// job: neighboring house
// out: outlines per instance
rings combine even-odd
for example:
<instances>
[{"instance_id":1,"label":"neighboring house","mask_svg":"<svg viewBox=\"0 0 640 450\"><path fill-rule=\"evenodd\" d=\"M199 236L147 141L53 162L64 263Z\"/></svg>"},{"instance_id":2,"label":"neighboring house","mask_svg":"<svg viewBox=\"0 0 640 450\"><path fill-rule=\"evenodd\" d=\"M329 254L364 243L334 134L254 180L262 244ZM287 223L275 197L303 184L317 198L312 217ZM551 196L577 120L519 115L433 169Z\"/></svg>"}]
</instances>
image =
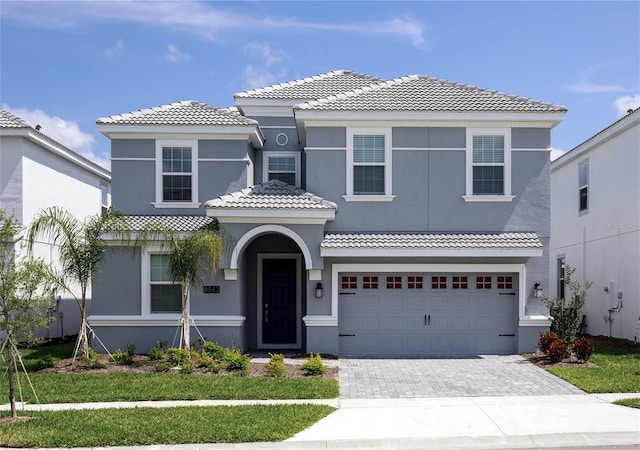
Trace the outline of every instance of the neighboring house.
<instances>
[{"instance_id":1,"label":"neighboring house","mask_svg":"<svg viewBox=\"0 0 640 450\"><path fill-rule=\"evenodd\" d=\"M33 127L22 119L4 110L0 110L0 207L15 218L22 226L27 227L39 211L50 206L61 206L79 218L99 213L103 207L109 206L111 177L108 170L94 163L52 139L41 131L39 126ZM55 319L47 329L39 333L45 337L53 337L76 334L79 328L80 320L79 308L76 302L68 293L60 292L52 301L52 315ZM45 242L40 242L34 248L35 256L43 258L48 263L57 265L57 252L53 246ZM18 245L16 249L19 255L24 255L25 251L22 245Z\"/></svg>"},{"instance_id":2,"label":"neighboring house","mask_svg":"<svg viewBox=\"0 0 640 450\"><path fill-rule=\"evenodd\" d=\"M539 332L549 328L546 308L534 294L534 285L548 286L549 206L551 129L564 119L565 107L425 76L414 76L385 80L349 71L338 71L235 94L235 108L218 109L193 100L98 119L98 128L112 142L113 205L129 215L134 230L155 219L187 231L217 220L234 239L218 273L212 273L204 288L192 292L189 307L196 326L204 337L228 346L232 340L243 349L296 349L347 356L508 354L534 350ZM92 326L111 350L131 341L143 352L159 341L175 342L180 306L179 290L167 279L163 255L153 248L144 251L115 247L95 285Z\"/></svg>"},{"instance_id":3,"label":"neighboring house","mask_svg":"<svg viewBox=\"0 0 640 450\"><path fill-rule=\"evenodd\" d=\"M551 214L552 234L550 260L551 285L550 296L564 298L564 270L567 264L576 269L574 277L583 284L587 281L594 283L587 293L587 302L584 309L586 324L583 332L593 335L603 335L640 341L640 108L633 111L554 161L551 167L551 183L552 189Z\"/></svg>"}]
</instances>

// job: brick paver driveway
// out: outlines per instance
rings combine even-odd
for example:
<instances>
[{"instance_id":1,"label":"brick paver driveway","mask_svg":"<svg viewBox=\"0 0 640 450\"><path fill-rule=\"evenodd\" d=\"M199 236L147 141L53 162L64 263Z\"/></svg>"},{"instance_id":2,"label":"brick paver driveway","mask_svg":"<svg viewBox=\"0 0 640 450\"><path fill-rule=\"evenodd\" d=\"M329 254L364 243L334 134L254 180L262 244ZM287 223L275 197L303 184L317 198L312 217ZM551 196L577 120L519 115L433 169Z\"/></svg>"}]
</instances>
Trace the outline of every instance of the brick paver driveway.
<instances>
[{"instance_id":1,"label":"brick paver driveway","mask_svg":"<svg viewBox=\"0 0 640 450\"><path fill-rule=\"evenodd\" d=\"M463 358L399 359L339 359L339 367L340 397L376 399L395 398L468 397L551 395L583 394L584 392L527 361L519 355L508 356L483 356Z\"/></svg>"}]
</instances>

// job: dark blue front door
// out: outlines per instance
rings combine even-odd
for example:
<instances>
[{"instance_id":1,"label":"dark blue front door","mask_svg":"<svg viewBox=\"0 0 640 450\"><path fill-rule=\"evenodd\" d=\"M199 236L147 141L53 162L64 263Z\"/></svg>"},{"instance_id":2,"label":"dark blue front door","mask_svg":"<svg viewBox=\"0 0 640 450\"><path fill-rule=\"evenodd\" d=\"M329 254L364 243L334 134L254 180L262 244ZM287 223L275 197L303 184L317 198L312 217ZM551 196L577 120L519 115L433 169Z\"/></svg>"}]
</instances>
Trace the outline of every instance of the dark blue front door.
<instances>
[{"instance_id":1,"label":"dark blue front door","mask_svg":"<svg viewBox=\"0 0 640 450\"><path fill-rule=\"evenodd\" d=\"M263 334L262 339L263 345L276 344L296 344L296 259L263 259L263 303L262 326Z\"/></svg>"}]
</instances>

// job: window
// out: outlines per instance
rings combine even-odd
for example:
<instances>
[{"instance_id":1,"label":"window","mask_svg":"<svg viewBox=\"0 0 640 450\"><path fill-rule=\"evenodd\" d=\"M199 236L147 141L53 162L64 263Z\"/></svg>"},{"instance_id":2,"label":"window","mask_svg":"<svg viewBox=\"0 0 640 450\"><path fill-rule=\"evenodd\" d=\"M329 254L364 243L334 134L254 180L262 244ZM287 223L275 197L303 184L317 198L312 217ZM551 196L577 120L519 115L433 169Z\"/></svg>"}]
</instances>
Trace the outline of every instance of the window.
<instances>
[{"instance_id":1,"label":"window","mask_svg":"<svg viewBox=\"0 0 640 450\"><path fill-rule=\"evenodd\" d=\"M406 286L410 289L422 289L423 287L423 277L421 276L408 276L408 286Z\"/></svg>"},{"instance_id":2,"label":"window","mask_svg":"<svg viewBox=\"0 0 640 450\"><path fill-rule=\"evenodd\" d=\"M344 289L356 289L357 287L357 277L355 276L342 276L341 281L341 288Z\"/></svg>"},{"instance_id":3,"label":"window","mask_svg":"<svg viewBox=\"0 0 640 450\"><path fill-rule=\"evenodd\" d=\"M156 163L157 171L156 194L156 207L198 207L197 200L198 175L197 170L197 141L156 141Z\"/></svg>"},{"instance_id":4,"label":"window","mask_svg":"<svg viewBox=\"0 0 640 450\"><path fill-rule=\"evenodd\" d=\"M588 195L589 173L589 165L588 160L580 163L579 166L579 212L588 211Z\"/></svg>"},{"instance_id":5,"label":"window","mask_svg":"<svg viewBox=\"0 0 640 450\"><path fill-rule=\"evenodd\" d=\"M169 259L168 255L162 254L150 254L150 313L177 313L181 312L182 300L181 296L182 294L181 284L176 284L172 282L169 274Z\"/></svg>"},{"instance_id":6,"label":"window","mask_svg":"<svg viewBox=\"0 0 640 450\"><path fill-rule=\"evenodd\" d=\"M446 276L432 276L432 289L446 289L446 280L447 280Z\"/></svg>"},{"instance_id":7,"label":"window","mask_svg":"<svg viewBox=\"0 0 640 450\"><path fill-rule=\"evenodd\" d=\"M109 185L102 183L100 183L101 197L101 205L103 213L106 209L108 209L110 205L109 196Z\"/></svg>"},{"instance_id":8,"label":"window","mask_svg":"<svg viewBox=\"0 0 640 450\"><path fill-rule=\"evenodd\" d=\"M497 279L497 288L500 289L513 289L513 277L511 276L498 276Z\"/></svg>"},{"instance_id":9,"label":"window","mask_svg":"<svg viewBox=\"0 0 640 450\"><path fill-rule=\"evenodd\" d=\"M452 279L452 288L455 289L467 289L468 287L468 277L466 276L453 276Z\"/></svg>"},{"instance_id":10,"label":"window","mask_svg":"<svg viewBox=\"0 0 640 450\"><path fill-rule=\"evenodd\" d=\"M492 287L492 283L491 276L477 276L476 279L476 289L491 289Z\"/></svg>"},{"instance_id":11,"label":"window","mask_svg":"<svg viewBox=\"0 0 640 450\"><path fill-rule=\"evenodd\" d=\"M400 276L387 276L386 281L387 289L401 289L402 287L402 277Z\"/></svg>"},{"instance_id":12,"label":"window","mask_svg":"<svg viewBox=\"0 0 640 450\"><path fill-rule=\"evenodd\" d=\"M563 300L565 299L565 258L558 258L557 263L557 274L558 280L557 284L558 288L558 299Z\"/></svg>"},{"instance_id":13,"label":"window","mask_svg":"<svg viewBox=\"0 0 640 450\"><path fill-rule=\"evenodd\" d=\"M378 289L378 276L363 276L363 289Z\"/></svg>"},{"instance_id":14,"label":"window","mask_svg":"<svg viewBox=\"0 0 640 450\"><path fill-rule=\"evenodd\" d=\"M465 201L511 201L511 176L510 129L467 129L467 173Z\"/></svg>"},{"instance_id":15,"label":"window","mask_svg":"<svg viewBox=\"0 0 640 450\"><path fill-rule=\"evenodd\" d=\"M387 129L354 130L348 131L347 142L347 194L344 198L348 201L386 200L391 200L391 154L390 141L391 131Z\"/></svg>"},{"instance_id":16,"label":"window","mask_svg":"<svg viewBox=\"0 0 640 450\"><path fill-rule=\"evenodd\" d=\"M299 172L299 154L286 152L265 152L265 160L264 165L263 178L265 181L278 180L293 186L300 187Z\"/></svg>"}]
</instances>

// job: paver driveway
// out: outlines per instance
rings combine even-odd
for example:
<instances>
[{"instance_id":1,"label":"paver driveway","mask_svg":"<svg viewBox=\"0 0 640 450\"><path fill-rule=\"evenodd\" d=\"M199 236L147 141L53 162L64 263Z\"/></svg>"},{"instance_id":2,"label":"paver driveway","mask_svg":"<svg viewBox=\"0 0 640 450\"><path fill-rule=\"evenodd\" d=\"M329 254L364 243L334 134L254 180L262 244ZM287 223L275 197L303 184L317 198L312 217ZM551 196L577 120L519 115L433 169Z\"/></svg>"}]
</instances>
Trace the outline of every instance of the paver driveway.
<instances>
[{"instance_id":1,"label":"paver driveway","mask_svg":"<svg viewBox=\"0 0 640 450\"><path fill-rule=\"evenodd\" d=\"M467 397L522 396L585 394L581 390L534 365L518 355L507 356L483 356L464 358L398 359L339 359L339 367L340 397L376 399L397 398Z\"/></svg>"}]
</instances>

